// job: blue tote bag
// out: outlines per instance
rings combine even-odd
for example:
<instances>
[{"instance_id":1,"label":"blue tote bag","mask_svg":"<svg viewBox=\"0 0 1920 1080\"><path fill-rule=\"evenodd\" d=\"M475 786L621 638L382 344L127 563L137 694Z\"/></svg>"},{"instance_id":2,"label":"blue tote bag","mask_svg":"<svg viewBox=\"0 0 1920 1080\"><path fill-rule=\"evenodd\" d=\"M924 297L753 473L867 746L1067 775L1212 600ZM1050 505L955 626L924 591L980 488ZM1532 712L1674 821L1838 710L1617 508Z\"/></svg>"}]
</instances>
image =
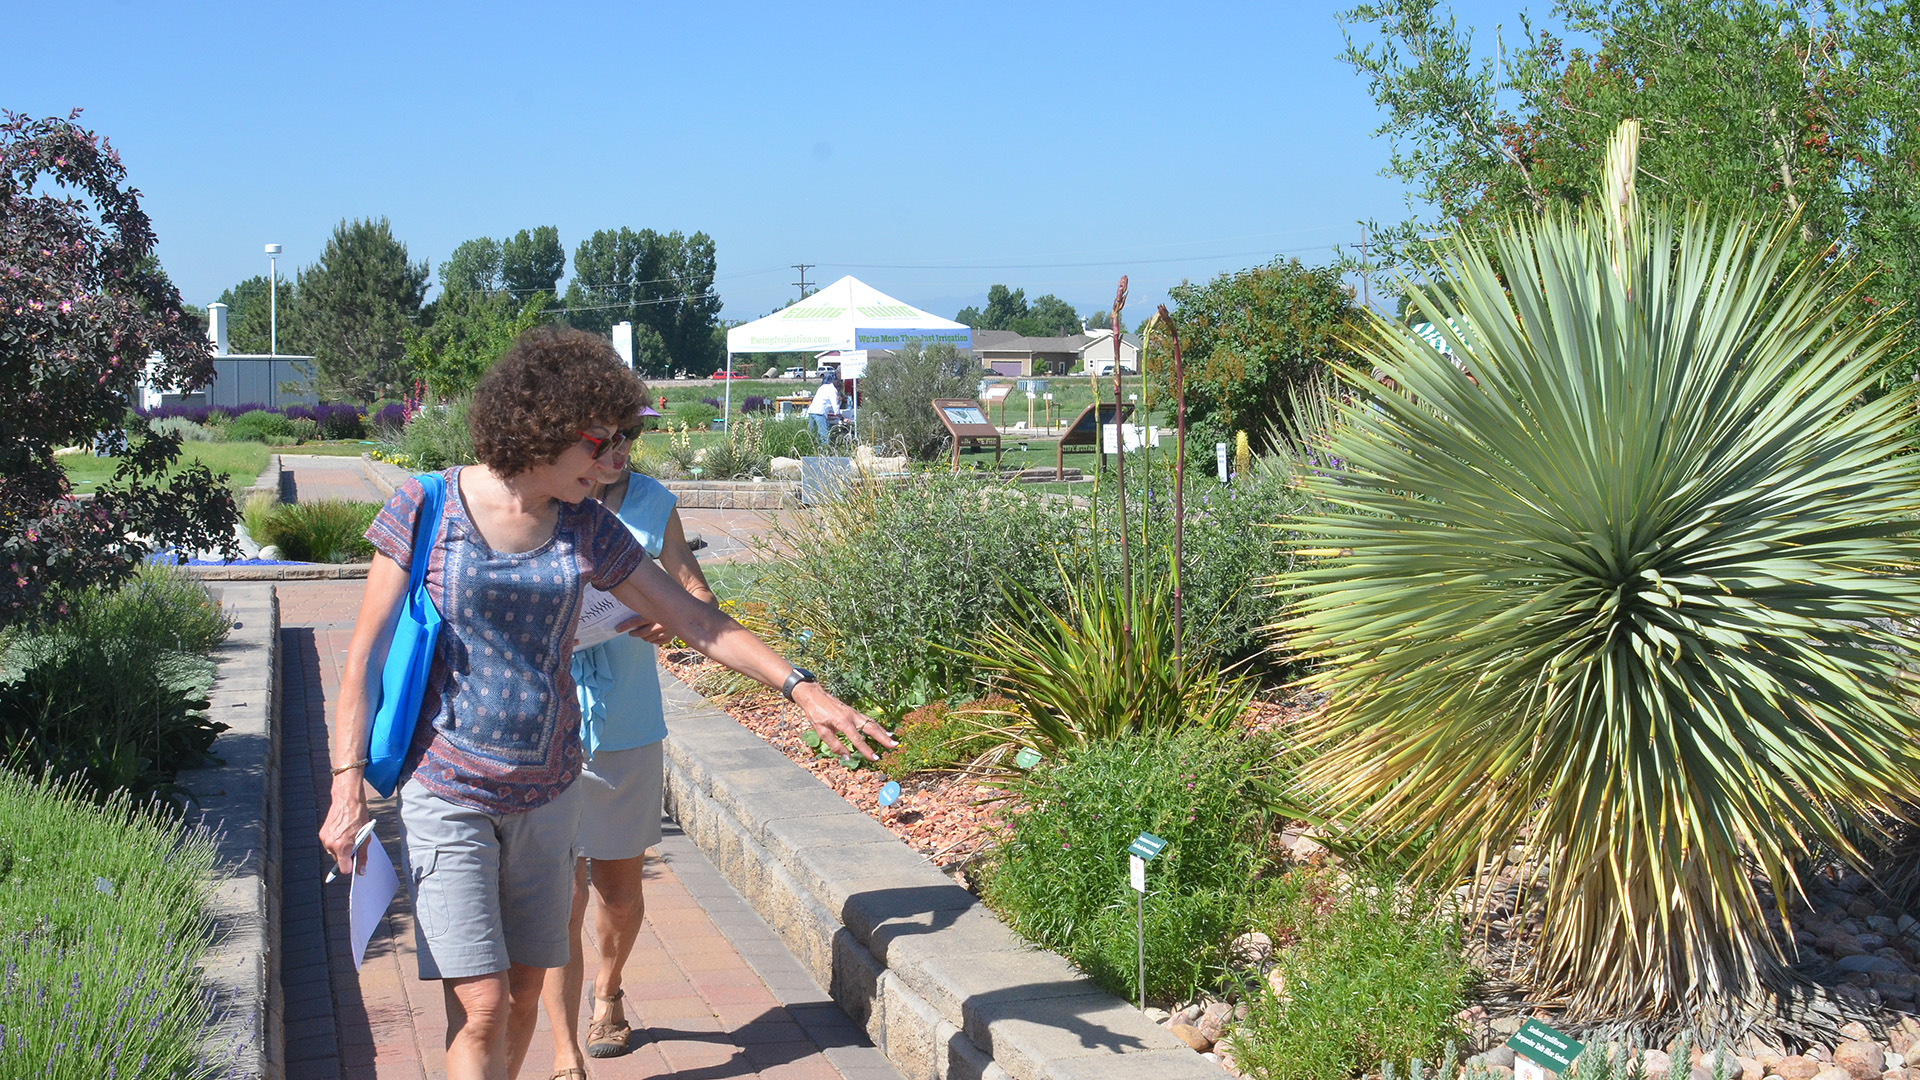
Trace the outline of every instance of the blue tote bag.
<instances>
[{"instance_id":1,"label":"blue tote bag","mask_svg":"<svg viewBox=\"0 0 1920 1080\"><path fill-rule=\"evenodd\" d=\"M416 515L408 590L404 597L381 676L381 696L370 726L365 777L382 797L391 796L414 735L442 618L427 592L425 572L442 515L446 492L444 478L435 472L416 477L425 491Z\"/></svg>"}]
</instances>

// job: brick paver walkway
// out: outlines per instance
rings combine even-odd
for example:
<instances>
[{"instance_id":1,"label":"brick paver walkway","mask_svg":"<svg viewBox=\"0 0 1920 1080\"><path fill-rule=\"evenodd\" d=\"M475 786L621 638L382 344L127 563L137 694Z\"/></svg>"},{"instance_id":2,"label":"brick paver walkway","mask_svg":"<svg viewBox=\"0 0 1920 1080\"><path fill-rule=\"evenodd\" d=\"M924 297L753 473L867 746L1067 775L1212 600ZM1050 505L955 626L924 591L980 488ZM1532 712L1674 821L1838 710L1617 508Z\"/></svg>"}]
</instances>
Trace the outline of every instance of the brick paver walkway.
<instances>
[{"instance_id":1,"label":"brick paver walkway","mask_svg":"<svg viewBox=\"0 0 1920 1080\"><path fill-rule=\"evenodd\" d=\"M385 495L366 478L361 459L357 457L314 455L282 454L282 500L289 502L311 502L324 499L384 503Z\"/></svg>"},{"instance_id":2,"label":"brick paver walkway","mask_svg":"<svg viewBox=\"0 0 1920 1080\"><path fill-rule=\"evenodd\" d=\"M287 1080L406 1080L443 1075L444 1011L439 986L417 979L410 905L402 891L370 944L364 968L355 972L347 942L347 885L320 886L327 865L314 840L329 797L326 711L337 692L361 582L281 582L284 826L282 981L286 999ZM671 825L646 874L647 922L625 972L629 1020L636 1026L635 1051L621 1058L590 1061L588 1074L596 1080L673 1076L696 1080L761 1077L771 1080L899 1080L889 1063L830 1000L689 841ZM374 802L379 834L397 865L402 865L395 799ZM547 1078L553 1039L543 1016L522 1077ZM596 959L588 935L588 987Z\"/></svg>"}]
</instances>

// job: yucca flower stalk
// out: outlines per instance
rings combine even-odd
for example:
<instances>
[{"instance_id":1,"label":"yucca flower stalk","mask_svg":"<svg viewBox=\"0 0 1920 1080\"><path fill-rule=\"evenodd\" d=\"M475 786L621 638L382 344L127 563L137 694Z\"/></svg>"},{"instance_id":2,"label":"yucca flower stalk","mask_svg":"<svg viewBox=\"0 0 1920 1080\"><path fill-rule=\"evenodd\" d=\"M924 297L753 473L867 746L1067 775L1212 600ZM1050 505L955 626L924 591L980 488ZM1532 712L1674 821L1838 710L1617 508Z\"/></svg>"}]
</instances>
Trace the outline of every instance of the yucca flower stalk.
<instances>
[{"instance_id":1,"label":"yucca flower stalk","mask_svg":"<svg viewBox=\"0 0 1920 1080\"><path fill-rule=\"evenodd\" d=\"M1181 589L1181 571L1184 559L1184 495L1186 418L1184 407L1184 368L1178 329L1164 304L1157 307L1157 320L1164 325L1171 340L1172 360L1172 384L1176 425L1176 447L1173 490L1174 530L1172 580L1172 607L1175 655L1183 653L1183 609Z\"/></svg>"},{"instance_id":2,"label":"yucca flower stalk","mask_svg":"<svg viewBox=\"0 0 1920 1080\"><path fill-rule=\"evenodd\" d=\"M1116 441L1117 532L1120 544L1122 599L1131 598L1132 586L1127 527L1125 472L1125 449L1121 423L1122 415L1122 377L1119 329L1128 291L1128 277L1124 274L1118 281L1111 312L1114 349L1114 430ZM1123 644L1131 638L1131 625L1122 617ZM1129 612L1131 602L1122 604L1123 613Z\"/></svg>"},{"instance_id":3,"label":"yucca flower stalk","mask_svg":"<svg viewBox=\"0 0 1920 1080\"><path fill-rule=\"evenodd\" d=\"M1631 186L1636 128L1617 135L1601 206L1509 223L1481 239L1458 236L1438 243L1435 278L1403 286L1469 371L1378 315L1358 347L1398 391L1340 369L1350 394L1330 401L1329 461L1298 474L1303 489L1349 512L1303 519L1311 566L1281 579L1299 598L1281 629L1289 646L1322 663L1311 683L1332 693L1331 705L1300 732L1315 755L1301 778L1356 835L1398 845L1420 880L1487 885L1510 857L1545 874L1544 926L1525 973L1538 1000L1564 1005L1574 1019L1692 1017L1709 1030L1739 1030L1793 980L1749 875L1764 877L1783 918L1800 890L1795 864L1825 850L1858 862L1856 841L1911 796L1917 766L1910 643L1897 627L1920 616L1920 460L1905 439L1913 386L1868 400L1898 339L1871 322L1843 323L1846 267L1786 264L1790 225L1638 203Z\"/></svg>"}]
</instances>

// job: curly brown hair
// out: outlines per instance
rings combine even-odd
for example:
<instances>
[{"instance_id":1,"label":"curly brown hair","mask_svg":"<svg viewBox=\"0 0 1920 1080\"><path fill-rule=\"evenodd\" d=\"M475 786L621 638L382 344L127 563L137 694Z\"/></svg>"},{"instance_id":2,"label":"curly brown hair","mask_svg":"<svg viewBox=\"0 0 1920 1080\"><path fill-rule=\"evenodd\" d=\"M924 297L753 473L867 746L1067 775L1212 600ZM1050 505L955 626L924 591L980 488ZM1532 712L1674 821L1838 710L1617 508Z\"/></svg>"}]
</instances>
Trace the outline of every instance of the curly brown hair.
<instances>
[{"instance_id":1,"label":"curly brown hair","mask_svg":"<svg viewBox=\"0 0 1920 1080\"><path fill-rule=\"evenodd\" d=\"M550 462L580 440L580 432L597 425L613 429L630 425L645 401L645 384L622 360L608 340L572 328L543 326L525 330L502 358L479 381L467 419L477 460L503 475L513 475Z\"/></svg>"}]
</instances>

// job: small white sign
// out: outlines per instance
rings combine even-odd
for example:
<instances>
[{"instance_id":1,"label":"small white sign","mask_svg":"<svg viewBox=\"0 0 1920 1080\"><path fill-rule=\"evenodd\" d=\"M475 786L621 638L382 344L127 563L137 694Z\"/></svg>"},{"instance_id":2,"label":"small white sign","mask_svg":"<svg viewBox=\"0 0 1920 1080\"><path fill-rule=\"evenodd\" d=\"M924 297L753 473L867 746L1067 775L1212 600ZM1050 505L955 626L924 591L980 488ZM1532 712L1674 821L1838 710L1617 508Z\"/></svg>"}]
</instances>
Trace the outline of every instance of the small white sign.
<instances>
[{"instance_id":1,"label":"small white sign","mask_svg":"<svg viewBox=\"0 0 1920 1080\"><path fill-rule=\"evenodd\" d=\"M1228 455L1227 442L1216 442L1216 457L1219 483L1227 483L1229 479L1228 466Z\"/></svg>"},{"instance_id":2,"label":"small white sign","mask_svg":"<svg viewBox=\"0 0 1920 1080\"><path fill-rule=\"evenodd\" d=\"M1131 887L1141 894L1146 892L1145 874L1146 863L1139 855L1130 855L1130 879Z\"/></svg>"},{"instance_id":3,"label":"small white sign","mask_svg":"<svg viewBox=\"0 0 1920 1080\"><path fill-rule=\"evenodd\" d=\"M1516 1055L1514 1067L1515 1080L1547 1080L1547 1070L1530 1059Z\"/></svg>"}]
</instances>

